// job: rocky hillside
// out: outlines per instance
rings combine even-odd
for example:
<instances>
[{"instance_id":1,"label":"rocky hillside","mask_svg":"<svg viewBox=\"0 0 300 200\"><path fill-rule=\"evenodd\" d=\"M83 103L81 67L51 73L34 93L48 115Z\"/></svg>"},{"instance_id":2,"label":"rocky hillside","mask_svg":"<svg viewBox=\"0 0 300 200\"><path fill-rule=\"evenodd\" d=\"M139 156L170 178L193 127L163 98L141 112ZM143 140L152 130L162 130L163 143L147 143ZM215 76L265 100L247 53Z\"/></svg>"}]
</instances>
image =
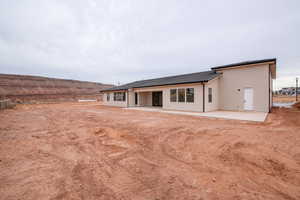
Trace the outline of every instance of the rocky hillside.
<instances>
[{"instance_id":1,"label":"rocky hillside","mask_svg":"<svg viewBox=\"0 0 300 200\"><path fill-rule=\"evenodd\" d=\"M33 102L38 101L38 102L61 101L69 101L81 99L93 99L102 100L99 90L111 87L113 85L109 85L100 83L81 81L51 78L35 76L19 75L4 74L0 74L0 98L9 98L15 101L20 103L25 102Z\"/></svg>"}]
</instances>

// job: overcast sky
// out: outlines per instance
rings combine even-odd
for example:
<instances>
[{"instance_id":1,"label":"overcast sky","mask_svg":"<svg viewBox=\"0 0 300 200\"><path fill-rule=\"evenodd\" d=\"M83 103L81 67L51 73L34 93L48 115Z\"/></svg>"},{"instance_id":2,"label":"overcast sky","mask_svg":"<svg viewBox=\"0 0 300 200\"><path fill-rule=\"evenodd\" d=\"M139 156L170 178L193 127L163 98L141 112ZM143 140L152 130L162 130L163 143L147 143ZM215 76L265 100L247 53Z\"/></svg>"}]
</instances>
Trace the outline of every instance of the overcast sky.
<instances>
[{"instance_id":1,"label":"overcast sky","mask_svg":"<svg viewBox=\"0 0 300 200\"><path fill-rule=\"evenodd\" d=\"M214 66L249 60L272 58L278 58L277 71L278 78L275 84L277 87L293 85L296 76L300 77L300 0L221 0L217 1L211 0L187 0L138 0L134 1L124 0L51 0L47 1L35 0L0 0L0 73L24 74L83 80L114 84L169 75L202 71Z\"/></svg>"}]
</instances>

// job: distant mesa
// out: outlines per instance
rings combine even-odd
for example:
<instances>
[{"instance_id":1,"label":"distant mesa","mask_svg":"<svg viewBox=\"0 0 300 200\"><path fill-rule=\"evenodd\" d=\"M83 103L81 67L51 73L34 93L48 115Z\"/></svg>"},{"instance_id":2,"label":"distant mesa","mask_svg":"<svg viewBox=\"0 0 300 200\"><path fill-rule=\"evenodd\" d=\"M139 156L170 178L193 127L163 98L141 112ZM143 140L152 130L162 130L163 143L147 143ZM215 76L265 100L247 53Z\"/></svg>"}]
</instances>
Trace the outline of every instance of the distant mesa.
<instances>
[{"instance_id":1,"label":"distant mesa","mask_svg":"<svg viewBox=\"0 0 300 200\"><path fill-rule=\"evenodd\" d=\"M3 99L8 98L15 102L20 103L48 102L65 101L76 101L80 99L95 99L99 101L103 99L99 91L108 88L112 87L113 85L94 82L83 81L63 79L45 77L37 76L21 75L5 74L0 74L0 98Z\"/></svg>"}]
</instances>

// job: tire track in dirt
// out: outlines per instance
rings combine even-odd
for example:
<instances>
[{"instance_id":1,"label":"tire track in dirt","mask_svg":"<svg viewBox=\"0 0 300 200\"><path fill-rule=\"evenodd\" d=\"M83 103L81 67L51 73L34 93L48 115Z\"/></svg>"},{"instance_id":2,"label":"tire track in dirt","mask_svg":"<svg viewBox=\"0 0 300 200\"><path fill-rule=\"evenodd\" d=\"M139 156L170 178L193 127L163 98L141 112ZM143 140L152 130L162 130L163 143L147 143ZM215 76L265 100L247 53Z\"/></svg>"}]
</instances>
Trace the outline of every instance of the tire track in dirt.
<instances>
[{"instance_id":1,"label":"tire track in dirt","mask_svg":"<svg viewBox=\"0 0 300 200\"><path fill-rule=\"evenodd\" d=\"M76 104L25 106L9 112L0 113L0 117L5 116L9 122L4 124L0 122L0 184L6 187L0 187L1 198L8 199L132 199L148 199L152 200L175 199L299 199L300 183L299 170L300 140L298 134L299 125L296 119L300 120L299 116L292 113L272 113L265 124L241 122L226 120L216 120L201 118L153 113L124 111L117 108L110 108L98 106L87 106ZM288 115L294 118L287 126L282 122Z\"/></svg>"}]
</instances>

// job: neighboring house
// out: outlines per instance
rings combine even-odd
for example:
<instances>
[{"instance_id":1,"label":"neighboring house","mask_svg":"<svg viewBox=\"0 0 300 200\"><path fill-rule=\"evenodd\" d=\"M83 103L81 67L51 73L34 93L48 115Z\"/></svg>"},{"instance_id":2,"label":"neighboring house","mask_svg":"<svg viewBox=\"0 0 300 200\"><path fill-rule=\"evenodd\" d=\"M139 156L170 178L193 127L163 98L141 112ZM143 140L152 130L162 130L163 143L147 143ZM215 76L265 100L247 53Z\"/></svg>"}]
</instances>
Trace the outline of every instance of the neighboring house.
<instances>
[{"instance_id":1,"label":"neighboring house","mask_svg":"<svg viewBox=\"0 0 300 200\"><path fill-rule=\"evenodd\" d=\"M147 80L142 80L111 88L102 90L104 99L103 98L104 105L125 107L148 106L162 107L164 109L201 112L205 112L217 110L248 111L270 112L272 105L272 79L276 79L276 59L266 59L262 60L250 61L215 67L211 68L211 71L179 75Z\"/></svg>"}]
</instances>

